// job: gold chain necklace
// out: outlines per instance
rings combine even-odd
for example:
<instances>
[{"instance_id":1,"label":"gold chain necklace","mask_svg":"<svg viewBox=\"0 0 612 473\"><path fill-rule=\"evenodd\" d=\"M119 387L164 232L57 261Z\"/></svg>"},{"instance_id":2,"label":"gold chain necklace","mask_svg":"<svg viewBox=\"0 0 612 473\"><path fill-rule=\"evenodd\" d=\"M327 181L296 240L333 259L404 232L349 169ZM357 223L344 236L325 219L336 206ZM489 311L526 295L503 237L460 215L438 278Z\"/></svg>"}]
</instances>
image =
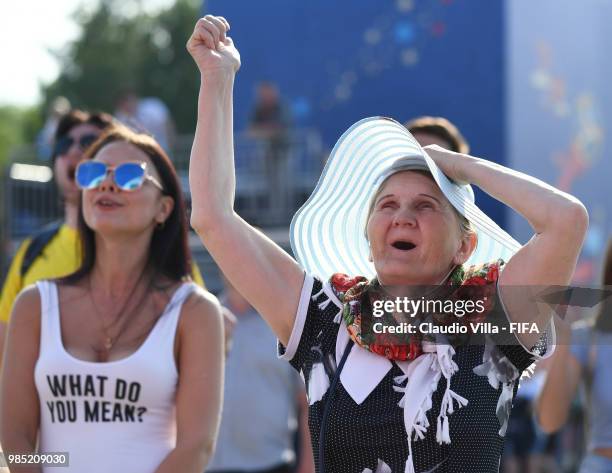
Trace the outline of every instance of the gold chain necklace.
<instances>
[{"instance_id":1,"label":"gold chain necklace","mask_svg":"<svg viewBox=\"0 0 612 473\"><path fill-rule=\"evenodd\" d=\"M111 350L123 332L130 317L123 314L136 291L136 290L144 276L145 271L143 270L120 308L112 319L112 321L107 327L104 323L104 317L99 311L93 295L91 280L91 273L88 277L89 294L92 305L97 318L100 322L101 327L104 337L104 341L103 348L99 348L95 346L91 345L91 347L96 353L101 361L107 361ZM113 327L122 318L123 322L114 337L109 334L109 329Z\"/></svg>"}]
</instances>

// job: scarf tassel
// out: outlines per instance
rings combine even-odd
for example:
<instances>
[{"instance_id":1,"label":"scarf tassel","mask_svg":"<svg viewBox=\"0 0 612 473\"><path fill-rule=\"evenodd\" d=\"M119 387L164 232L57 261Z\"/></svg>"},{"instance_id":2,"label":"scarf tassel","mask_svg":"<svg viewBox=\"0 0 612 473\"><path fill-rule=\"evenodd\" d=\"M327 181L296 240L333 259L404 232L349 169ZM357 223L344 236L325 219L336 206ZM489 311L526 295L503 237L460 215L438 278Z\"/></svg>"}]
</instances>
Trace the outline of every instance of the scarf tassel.
<instances>
[{"instance_id":1,"label":"scarf tassel","mask_svg":"<svg viewBox=\"0 0 612 473\"><path fill-rule=\"evenodd\" d=\"M411 434L410 436L409 434L408 439L409 454L406 461L404 473L416 473L413 461L412 444Z\"/></svg>"},{"instance_id":2,"label":"scarf tassel","mask_svg":"<svg viewBox=\"0 0 612 473\"><path fill-rule=\"evenodd\" d=\"M405 467L404 473L415 473L415 470L413 462L412 455L409 455L409 456L406 462Z\"/></svg>"},{"instance_id":3,"label":"scarf tassel","mask_svg":"<svg viewBox=\"0 0 612 473\"><path fill-rule=\"evenodd\" d=\"M437 426L436 439L439 444L451 444L449 422L448 415L452 415L455 411L454 402L457 401L458 409L468 404L468 400L454 392L450 388L450 378L447 378L447 387L441 403L440 413L437 419Z\"/></svg>"},{"instance_id":4,"label":"scarf tassel","mask_svg":"<svg viewBox=\"0 0 612 473\"><path fill-rule=\"evenodd\" d=\"M431 399L428 399L428 402L425 402L423 407L417 413L415 422L414 422L409 431L408 439L409 453L408 458L405 465L405 469L404 473L416 473L413 461L412 446L412 441L422 440L424 439L430 424L425 413L431 408ZM405 404L407 400L405 395L400 402Z\"/></svg>"},{"instance_id":5,"label":"scarf tassel","mask_svg":"<svg viewBox=\"0 0 612 473\"><path fill-rule=\"evenodd\" d=\"M427 431L429 424L427 423L425 424L415 424L413 427L414 434L415 440L423 440Z\"/></svg>"},{"instance_id":6,"label":"scarf tassel","mask_svg":"<svg viewBox=\"0 0 612 473\"><path fill-rule=\"evenodd\" d=\"M399 375L401 376L397 376L394 378L394 382L399 385L400 384L404 383L408 378L408 376L406 375ZM398 386L393 387L399 387L399 391L404 391L402 390L406 389Z\"/></svg>"},{"instance_id":7,"label":"scarf tassel","mask_svg":"<svg viewBox=\"0 0 612 473\"><path fill-rule=\"evenodd\" d=\"M327 308L327 307L331 301L332 300L328 298L319 304L318 305L319 309L323 310Z\"/></svg>"},{"instance_id":8,"label":"scarf tassel","mask_svg":"<svg viewBox=\"0 0 612 473\"><path fill-rule=\"evenodd\" d=\"M317 305L320 310L325 310L331 302L331 298L328 297ZM320 296L325 295L323 287L322 289L311 297L311 300L315 303ZM333 321L338 324L342 321L342 314L343 308L340 309L334 318Z\"/></svg>"},{"instance_id":9,"label":"scarf tassel","mask_svg":"<svg viewBox=\"0 0 612 473\"><path fill-rule=\"evenodd\" d=\"M311 297L311 299L313 302L317 300L324 292L324 291L323 287L322 289Z\"/></svg>"}]
</instances>

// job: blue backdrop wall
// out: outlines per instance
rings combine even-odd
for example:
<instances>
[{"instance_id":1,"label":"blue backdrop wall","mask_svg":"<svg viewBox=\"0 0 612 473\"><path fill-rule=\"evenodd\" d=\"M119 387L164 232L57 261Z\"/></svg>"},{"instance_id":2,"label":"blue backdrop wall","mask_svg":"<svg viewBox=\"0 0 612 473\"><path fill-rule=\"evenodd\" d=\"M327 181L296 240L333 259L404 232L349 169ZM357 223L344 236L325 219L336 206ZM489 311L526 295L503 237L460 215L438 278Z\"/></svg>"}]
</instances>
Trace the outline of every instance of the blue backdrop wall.
<instances>
[{"instance_id":1,"label":"blue backdrop wall","mask_svg":"<svg viewBox=\"0 0 612 473\"><path fill-rule=\"evenodd\" d=\"M612 202L610 187L612 176L612 161L606 149L612 127L612 90L609 79L612 73L612 31L609 26L612 19L612 3L607 0L542 0L535 2L528 0L513 0L506 3L508 85L507 128L508 160L512 167L535 176L579 198L590 212L590 223L580 260L574 275L574 283L588 283L599 282L603 256L608 238L612 235ZM526 221L512 212L507 220L512 234L523 241L533 233Z\"/></svg>"},{"instance_id":2,"label":"blue backdrop wall","mask_svg":"<svg viewBox=\"0 0 612 473\"><path fill-rule=\"evenodd\" d=\"M296 126L317 127L329 147L354 122L366 116L385 115L403 121L419 115L440 115L448 118L458 126L471 144L473 153L501 163L505 163L504 122L504 35L503 2L484 0L358 0L331 2L327 0L290 1L286 0L267 0L255 2L246 0L209 0L203 5L202 12L223 15L230 21L232 28L230 33L241 53L242 65L235 88L236 126L237 130L245 128L253 104L256 84L263 80L274 81L292 111ZM504 227L504 207L477 190L477 200L491 216Z\"/></svg>"}]
</instances>

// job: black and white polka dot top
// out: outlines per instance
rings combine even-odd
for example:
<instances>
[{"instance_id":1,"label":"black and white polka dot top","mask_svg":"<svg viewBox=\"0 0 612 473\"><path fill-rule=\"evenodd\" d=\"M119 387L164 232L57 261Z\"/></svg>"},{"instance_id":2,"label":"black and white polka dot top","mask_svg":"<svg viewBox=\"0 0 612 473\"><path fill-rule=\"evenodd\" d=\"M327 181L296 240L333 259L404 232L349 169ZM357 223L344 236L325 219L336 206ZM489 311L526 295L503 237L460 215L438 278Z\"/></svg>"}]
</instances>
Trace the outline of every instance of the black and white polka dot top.
<instances>
[{"instance_id":1,"label":"black and white polka dot top","mask_svg":"<svg viewBox=\"0 0 612 473\"><path fill-rule=\"evenodd\" d=\"M492 340L488 344L459 346L452 356L456 369L452 376L441 375L434 379L429 398L424 400L422 406L415 406L415 396L407 390L406 370L400 364L370 353L358 346L353 345L336 387L326 423L323 449L325 473L393 472L490 473L498 471L512 400L517 392L519 376L535 359L551 351L550 338L546 333L530 353L518 343L514 335L514 344L502 338ZM344 351L348 337L346 327L340 316L342 305L328 282L323 283L315 277L306 274L292 333L286 348L279 343L279 356L288 361L301 375L305 383L309 404L309 423L317 473L321 473L319 467L319 439L324 408L329 396L330 381ZM406 416L409 409L418 411L417 417L406 424ZM407 377L419 375L413 372ZM411 436L406 432L411 428Z\"/></svg>"}]
</instances>

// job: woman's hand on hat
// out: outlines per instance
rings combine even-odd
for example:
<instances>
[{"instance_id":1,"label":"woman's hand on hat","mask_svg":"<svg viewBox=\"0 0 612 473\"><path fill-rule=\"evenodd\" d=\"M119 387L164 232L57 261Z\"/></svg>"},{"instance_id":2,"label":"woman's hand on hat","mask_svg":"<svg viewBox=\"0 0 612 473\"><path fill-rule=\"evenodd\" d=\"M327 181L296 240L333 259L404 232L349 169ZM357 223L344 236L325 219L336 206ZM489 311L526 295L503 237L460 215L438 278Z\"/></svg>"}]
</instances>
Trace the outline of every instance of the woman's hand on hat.
<instances>
[{"instance_id":1,"label":"woman's hand on hat","mask_svg":"<svg viewBox=\"0 0 612 473\"><path fill-rule=\"evenodd\" d=\"M195 25L194 30L186 45L187 49L193 58L201 73L217 70L225 70L234 73L240 68L240 55L235 47L231 38L227 36L230 26L226 19L219 16L207 15L198 20Z\"/></svg>"},{"instance_id":2,"label":"woman's hand on hat","mask_svg":"<svg viewBox=\"0 0 612 473\"><path fill-rule=\"evenodd\" d=\"M430 157L448 178L458 184L468 184L471 182L465 172L465 164L475 158L448 150L438 145L428 145L423 148Z\"/></svg>"}]
</instances>

